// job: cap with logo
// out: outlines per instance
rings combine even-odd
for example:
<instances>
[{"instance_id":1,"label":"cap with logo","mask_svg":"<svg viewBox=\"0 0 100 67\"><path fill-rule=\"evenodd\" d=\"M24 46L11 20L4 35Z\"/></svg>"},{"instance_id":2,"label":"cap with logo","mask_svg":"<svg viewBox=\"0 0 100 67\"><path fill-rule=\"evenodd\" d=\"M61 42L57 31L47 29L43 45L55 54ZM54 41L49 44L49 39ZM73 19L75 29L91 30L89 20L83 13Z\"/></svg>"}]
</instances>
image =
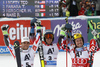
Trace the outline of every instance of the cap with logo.
<instances>
[{"instance_id":1,"label":"cap with logo","mask_svg":"<svg viewBox=\"0 0 100 67\"><path fill-rule=\"evenodd\" d=\"M21 42L26 42L24 41L30 42L29 37L22 37Z\"/></svg>"}]
</instances>

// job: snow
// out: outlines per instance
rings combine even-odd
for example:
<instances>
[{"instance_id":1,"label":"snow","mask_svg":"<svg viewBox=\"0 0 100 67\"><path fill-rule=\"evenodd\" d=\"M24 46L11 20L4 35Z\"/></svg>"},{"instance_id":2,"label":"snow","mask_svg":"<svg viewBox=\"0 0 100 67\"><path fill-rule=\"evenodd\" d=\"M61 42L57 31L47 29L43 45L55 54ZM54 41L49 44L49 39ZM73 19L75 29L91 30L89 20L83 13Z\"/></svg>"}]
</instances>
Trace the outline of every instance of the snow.
<instances>
[{"instance_id":1,"label":"snow","mask_svg":"<svg viewBox=\"0 0 100 67\"><path fill-rule=\"evenodd\" d=\"M94 58L93 67L100 67L99 64L100 66L100 51L99 51L94 54Z\"/></svg>"},{"instance_id":2,"label":"snow","mask_svg":"<svg viewBox=\"0 0 100 67\"><path fill-rule=\"evenodd\" d=\"M17 67L16 62L16 60L10 55L0 55L0 67ZM64 52L59 52L58 55L57 63L57 67L66 67L66 53ZM34 65L34 67L41 67L40 64L39 55L37 54L39 53L35 54ZM68 53L68 67L71 67L71 59Z\"/></svg>"},{"instance_id":3,"label":"snow","mask_svg":"<svg viewBox=\"0 0 100 67\"><path fill-rule=\"evenodd\" d=\"M15 59L10 55L0 55L0 67L17 67ZM58 55L57 63L57 67L66 67L66 53L64 52L59 52ZM94 58L93 67L100 67L99 64L100 66L100 51L99 51L95 53ZM41 67L40 64L39 56L37 52L35 55L34 63L34 67ZM68 67L71 67L71 63L72 65L70 55L68 53Z\"/></svg>"}]
</instances>

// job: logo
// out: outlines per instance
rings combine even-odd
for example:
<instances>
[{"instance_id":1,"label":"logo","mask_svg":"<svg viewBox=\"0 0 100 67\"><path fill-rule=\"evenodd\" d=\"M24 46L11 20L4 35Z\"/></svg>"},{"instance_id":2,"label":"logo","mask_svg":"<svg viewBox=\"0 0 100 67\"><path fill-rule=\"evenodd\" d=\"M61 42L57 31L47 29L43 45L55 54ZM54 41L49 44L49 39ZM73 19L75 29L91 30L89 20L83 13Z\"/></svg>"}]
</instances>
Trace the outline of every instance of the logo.
<instances>
[{"instance_id":1,"label":"logo","mask_svg":"<svg viewBox=\"0 0 100 67\"><path fill-rule=\"evenodd\" d=\"M9 35L11 40L15 40L15 39L19 40L20 39L24 36L27 37L29 34L31 27L24 27L24 25L20 25L18 22L16 25L16 29L15 27L11 27L9 30Z\"/></svg>"},{"instance_id":2,"label":"logo","mask_svg":"<svg viewBox=\"0 0 100 67\"><path fill-rule=\"evenodd\" d=\"M8 47L1 47L0 50L0 54L9 53L9 49L6 48Z\"/></svg>"}]
</instances>

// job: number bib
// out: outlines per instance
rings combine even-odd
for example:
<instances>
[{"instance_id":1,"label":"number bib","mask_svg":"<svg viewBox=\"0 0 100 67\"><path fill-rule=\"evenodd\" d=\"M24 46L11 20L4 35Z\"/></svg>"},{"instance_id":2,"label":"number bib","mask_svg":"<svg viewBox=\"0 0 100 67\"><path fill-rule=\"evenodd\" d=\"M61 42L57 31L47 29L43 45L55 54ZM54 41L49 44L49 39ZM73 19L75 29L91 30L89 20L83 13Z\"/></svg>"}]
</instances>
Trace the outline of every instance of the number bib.
<instances>
[{"instance_id":1,"label":"number bib","mask_svg":"<svg viewBox=\"0 0 100 67\"><path fill-rule=\"evenodd\" d=\"M57 59L58 51L59 51L57 45L55 44L48 46L47 46L43 44L43 48L44 56L45 64L48 65L56 65L57 61L56 63Z\"/></svg>"}]
</instances>

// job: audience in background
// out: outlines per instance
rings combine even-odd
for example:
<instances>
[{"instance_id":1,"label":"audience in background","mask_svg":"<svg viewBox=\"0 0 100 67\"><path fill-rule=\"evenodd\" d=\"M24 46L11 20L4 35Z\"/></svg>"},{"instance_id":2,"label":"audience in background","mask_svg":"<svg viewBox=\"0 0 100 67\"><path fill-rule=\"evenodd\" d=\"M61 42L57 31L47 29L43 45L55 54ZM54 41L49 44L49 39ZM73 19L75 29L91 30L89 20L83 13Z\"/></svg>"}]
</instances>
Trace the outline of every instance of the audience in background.
<instances>
[{"instance_id":1,"label":"audience in background","mask_svg":"<svg viewBox=\"0 0 100 67\"><path fill-rule=\"evenodd\" d=\"M96 8L94 3L91 3L91 7L90 8L87 12L86 16L96 16L96 12L95 8Z\"/></svg>"},{"instance_id":2,"label":"audience in background","mask_svg":"<svg viewBox=\"0 0 100 67\"><path fill-rule=\"evenodd\" d=\"M97 15L96 8L97 5L96 5L97 0L66 0L66 1L65 0L61 0L61 3L63 3L62 6L59 5L60 9L59 11L62 11L62 13L60 12L60 15L59 16L67 16L65 15L69 11L70 14L69 14L70 16L86 15L86 16L96 16ZM62 15L61 14L62 14Z\"/></svg>"},{"instance_id":3,"label":"audience in background","mask_svg":"<svg viewBox=\"0 0 100 67\"><path fill-rule=\"evenodd\" d=\"M82 1L80 0L66 0L66 4L68 7L69 13L70 11L70 16L78 16L78 12L81 8L80 2Z\"/></svg>"}]
</instances>

